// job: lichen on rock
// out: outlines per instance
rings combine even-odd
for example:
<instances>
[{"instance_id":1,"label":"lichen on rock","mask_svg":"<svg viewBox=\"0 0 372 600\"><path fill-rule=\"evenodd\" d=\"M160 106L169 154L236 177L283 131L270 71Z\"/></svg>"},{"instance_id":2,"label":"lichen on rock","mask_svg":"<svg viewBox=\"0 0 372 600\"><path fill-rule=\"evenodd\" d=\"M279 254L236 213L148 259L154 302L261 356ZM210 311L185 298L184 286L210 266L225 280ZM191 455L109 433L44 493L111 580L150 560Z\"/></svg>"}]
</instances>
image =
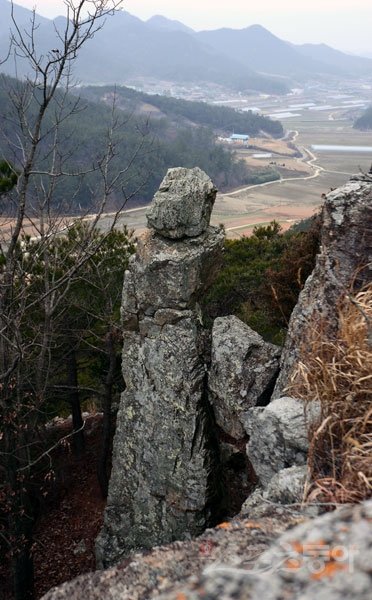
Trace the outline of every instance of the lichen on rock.
<instances>
[{"instance_id":1,"label":"lichen on rock","mask_svg":"<svg viewBox=\"0 0 372 600\"><path fill-rule=\"evenodd\" d=\"M356 176L347 184L328 193L322 211L321 251L317 258L315 269L308 279L301 293L297 304L291 316L287 337L281 359L281 369L272 397L277 398L285 394L305 343L310 329L316 327L316 322L327 323L328 330L322 333L331 339L332 334L337 328L336 307L343 295L359 289L372 280L372 182L370 177Z\"/></svg>"},{"instance_id":2,"label":"lichen on rock","mask_svg":"<svg viewBox=\"0 0 372 600\"><path fill-rule=\"evenodd\" d=\"M280 348L264 341L261 336L235 316L219 317L214 322L212 332L212 351L208 382L210 395L210 400L215 412L217 423L225 433L236 439L243 438L246 434L243 421L243 413L252 406L268 404L279 369Z\"/></svg>"},{"instance_id":3,"label":"lichen on rock","mask_svg":"<svg viewBox=\"0 0 372 600\"><path fill-rule=\"evenodd\" d=\"M315 403L311 404L306 407L303 401L289 397L282 397L271 402L265 407L256 407L248 409L244 416L246 430L249 436L249 441L247 445L247 453L261 484L265 486L269 483L273 476L283 469L296 465L306 465L308 446L309 448L308 432L310 424L319 417L319 406Z\"/></svg>"},{"instance_id":4,"label":"lichen on rock","mask_svg":"<svg viewBox=\"0 0 372 600\"><path fill-rule=\"evenodd\" d=\"M195 237L203 233L209 225L211 214L216 196L217 190L208 176L199 168L188 169L182 167L169 169L159 188L147 213L148 226L164 237L172 239L179 239L185 237Z\"/></svg>"},{"instance_id":5,"label":"lichen on rock","mask_svg":"<svg viewBox=\"0 0 372 600\"><path fill-rule=\"evenodd\" d=\"M149 549L156 545L200 534L213 519L219 503L217 473L218 452L214 438L214 428L209 422L213 415L208 403L204 344L205 336L198 300L211 282L219 267L224 239L223 231L209 226L210 211L215 190L208 177L199 170L174 169L170 171L160 190L162 201L156 196L151 213L157 229L149 231L139 240L136 254L131 258L124 282L122 309L123 335L123 376L127 387L121 399L114 444L113 466L103 528L96 542L98 566L110 566L137 549ZM182 239L169 239L182 230ZM173 232L164 237L164 228ZM165 208L170 203L173 208Z\"/></svg>"}]
</instances>

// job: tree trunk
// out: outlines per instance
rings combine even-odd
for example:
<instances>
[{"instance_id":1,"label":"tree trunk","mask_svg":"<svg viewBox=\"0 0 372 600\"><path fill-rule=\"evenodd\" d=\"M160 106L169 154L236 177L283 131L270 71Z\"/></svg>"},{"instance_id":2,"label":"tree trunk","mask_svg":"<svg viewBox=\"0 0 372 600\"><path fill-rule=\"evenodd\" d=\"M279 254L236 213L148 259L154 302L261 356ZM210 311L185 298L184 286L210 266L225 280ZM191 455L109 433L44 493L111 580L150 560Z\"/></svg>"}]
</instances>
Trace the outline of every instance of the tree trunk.
<instances>
[{"instance_id":1,"label":"tree trunk","mask_svg":"<svg viewBox=\"0 0 372 600\"><path fill-rule=\"evenodd\" d=\"M31 499L22 476L18 472L19 465L24 464L25 454L25 441L21 428L9 423L10 419L4 418L5 425L3 430L4 444L4 453L5 461L4 465L6 473L5 480L5 500L3 508L8 515L8 520L6 533L11 547L11 568L14 600L34 600L34 571L32 551L33 539L33 531L35 516Z\"/></svg>"},{"instance_id":2,"label":"tree trunk","mask_svg":"<svg viewBox=\"0 0 372 600\"><path fill-rule=\"evenodd\" d=\"M34 587L34 567L32 553L32 546L33 542L32 537L34 519L32 515L27 518L19 517L17 525L18 537L22 545L19 549L17 554L13 560L13 568L14 594L15 600L33 600L35 596Z\"/></svg>"},{"instance_id":3,"label":"tree trunk","mask_svg":"<svg viewBox=\"0 0 372 600\"><path fill-rule=\"evenodd\" d=\"M78 385L78 378L76 354L76 349L72 348L69 352L67 358L67 383L69 391L69 400L72 414L73 430L74 430L73 443L74 450L77 456L81 457L85 449L85 440L83 428L84 424L82 416Z\"/></svg>"},{"instance_id":4,"label":"tree trunk","mask_svg":"<svg viewBox=\"0 0 372 600\"><path fill-rule=\"evenodd\" d=\"M107 335L106 340L106 346L109 363L108 371L106 377L104 386L103 409L103 425L102 444L98 464L98 470L97 474L100 487L103 498L107 498L109 481L109 461L111 448L112 426L112 394L115 376L116 362L116 356L114 335L111 330Z\"/></svg>"}]
</instances>

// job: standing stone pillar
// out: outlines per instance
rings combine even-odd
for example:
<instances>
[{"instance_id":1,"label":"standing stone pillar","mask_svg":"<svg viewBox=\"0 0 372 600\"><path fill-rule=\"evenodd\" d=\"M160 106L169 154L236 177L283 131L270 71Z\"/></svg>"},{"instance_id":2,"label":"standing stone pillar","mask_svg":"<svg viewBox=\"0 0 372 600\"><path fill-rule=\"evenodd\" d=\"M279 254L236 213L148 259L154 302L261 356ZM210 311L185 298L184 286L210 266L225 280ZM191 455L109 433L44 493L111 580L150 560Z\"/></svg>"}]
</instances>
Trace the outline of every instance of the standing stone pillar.
<instances>
[{"instance_id":1,"label":"standing stone pillar","mask_svg":"<svg viewBox=\"0 0 372 600\"><path fill-rule=\"evenodd\" d=\"M179 168L169 170L159 189L147 214L149 229L138 243L137 253L131 258L124 282L122 316L124 341L123 354L123 372L126 388L121 400L114 443L113 466L103 528L97 540L97 560L100 567L112 565L133 550L147 548L200 533L208 524L216 490L212 480L214 455L209 420L211 412L208 405L205 365L203 355L205 337L198 300L211 283L220 264L224 235L220 229L208 226L216 194L216 190L207 175L198 168L190 170Z\"/></svg>"}]
</instances>

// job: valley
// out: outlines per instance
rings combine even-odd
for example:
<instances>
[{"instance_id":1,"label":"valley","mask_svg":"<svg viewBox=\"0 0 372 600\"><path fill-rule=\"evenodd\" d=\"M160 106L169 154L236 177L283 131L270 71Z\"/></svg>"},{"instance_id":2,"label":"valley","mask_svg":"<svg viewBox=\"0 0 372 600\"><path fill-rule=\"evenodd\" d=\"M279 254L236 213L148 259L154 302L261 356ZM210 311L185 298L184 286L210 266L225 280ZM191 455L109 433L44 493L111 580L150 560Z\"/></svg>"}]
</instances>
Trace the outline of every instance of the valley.
<instances>
[{"instance_id":1,"label":"valley","mask_svg":"<svg viewBox=\"0 0 372 600\"><path fill-rule=\"evenodd\" d=\"M372 142L372 133L353 130L353 123L361 108L370 104L372 93L368 82L362 80L330 85L327 89L322 86L295 91L292 96L280 97L257 96L253 98L231 97L220 100L223 104L240 109L249 107L266 115L284 114L292 111L293 116L281 119L287 132L282 140L271 140L266 137L249 140L254 147L236 147L238 154L250 167L261 168L271 166L280 173L281 180L248 186L218 194L212 220L214 224L224 223L229 238L237 238L250 233L255 225L266 224L275 218L285 230L299 220L312 216L322 204L322 194L345 183L352 174L369 170L372 160L372 153L368 150ZM122 221L139 234L145 229L145 208L122 214ZM325 146L320 152L316 146ZM106 226L110 219L107 215Z\"/></svg>"},{"instance_id":2,"label":"valley","mask_svg":"<svg viewBox=\"0 0 372 600\"><path fill-rule=\"evenodd\" d=\"M213 224L224 224L229 238L235 239L251 233L255 225L269 224L275 218L285 230L295 223L313 215L322 204L322 194L345 183L351 175L361 171L368 171L372 161L372 133L354 129L353 124L361 109L370 103L372 94L368 81L360 80L329 85L309 86L284 97L262 95L243 97L224 91L222 97L217 94L213 105L235 108L246 113L250 110L275 119L275 115L279 116L284 128L284 136L280 139L271 138L268 133L260 134L251 137L247 146L232 146L238 158L242 159L251 171L272 169L279 174L280 179L252 185L245 185L218 194L212 218ZM145 205L124 210L118 222L118 227L124 224L139 236L146 228ZM104 213L99 224L104 231L111 226L114 213ZM0 226L5 238L11 232L12 219L2 218ZM144 107L145 116L153 117L155 106L149 103ZM63 230L71 219L61 217L59 229ZM25 232L37 236L34 225L25 226ZM226 149L231 148L231 144L220 143ZM88 94L96 93L93 88Z\"/></svg>"}]
</instances>

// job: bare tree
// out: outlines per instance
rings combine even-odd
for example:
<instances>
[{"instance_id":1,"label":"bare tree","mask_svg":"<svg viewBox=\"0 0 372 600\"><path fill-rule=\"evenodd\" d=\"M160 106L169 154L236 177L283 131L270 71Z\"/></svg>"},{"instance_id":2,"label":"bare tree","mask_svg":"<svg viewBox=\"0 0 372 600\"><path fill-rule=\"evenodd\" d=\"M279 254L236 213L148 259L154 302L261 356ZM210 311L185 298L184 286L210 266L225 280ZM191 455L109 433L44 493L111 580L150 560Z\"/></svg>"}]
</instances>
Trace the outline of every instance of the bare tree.
<instances>
[{"instance_id":1,"label":"bare tree","mask_svg":"<svg viewBox=\"0 0 372 600\"><path fill-rule=\"evenodd\" d=\"M126 201L125 182L130 164L112 174L111 166L117 157L116 138L122 124L113 110L102 153L89 167L70 170L72 153L63 153L61 143L64 124L82 109L80 101L71 97L73 66L81 49L103 25L106 17L113 15L122 5L122 0L65 0L67 18L63 31L55 30L56 46L42 55L37 48L37 19L34 11L28 30L24 30L17 23L12 5L13 30L9 55L17 61L26 61L29 72L24 81L7 83L13 111L7 117L4 131L7 153L4 157L11 182L6 189L8 225L0 245L0 499L0 543L7 544L12 559L15 599L33 599L32 534L35 512L32 490L34 469L48 454L41 450L37 429L50 386L55 325L61 320L69 290L79 278L82 267L97 253L104 243L105 235L94 235L113 193L122 197L120 209ZM71 251L72 260L62 267L55 242L62 231L67 232L71 226L71 221L55 201L56 191L60 182L72 177L77 184L71 198L73 202L82 183L82 177L93 170L100 176L100 186L94 194L96 204L93 213ZM109 364L105 391L109 399L112 382L115 330L109 327L106 340ZM73 381L71 364L71 391L77 388L76 377ZM31 244L27 233L37 238L37 244ZM142 148L140 144L133 152L133 161ZM38 281L38 294L33 293L35 277ZM107 474L102 465L102 472L107 486ZM112 226L116 223L118 213L113 217ZM76 427L82 424L77 414ZM106 431L105 448L108 444Z\"/></svg>"}]
</instances>

